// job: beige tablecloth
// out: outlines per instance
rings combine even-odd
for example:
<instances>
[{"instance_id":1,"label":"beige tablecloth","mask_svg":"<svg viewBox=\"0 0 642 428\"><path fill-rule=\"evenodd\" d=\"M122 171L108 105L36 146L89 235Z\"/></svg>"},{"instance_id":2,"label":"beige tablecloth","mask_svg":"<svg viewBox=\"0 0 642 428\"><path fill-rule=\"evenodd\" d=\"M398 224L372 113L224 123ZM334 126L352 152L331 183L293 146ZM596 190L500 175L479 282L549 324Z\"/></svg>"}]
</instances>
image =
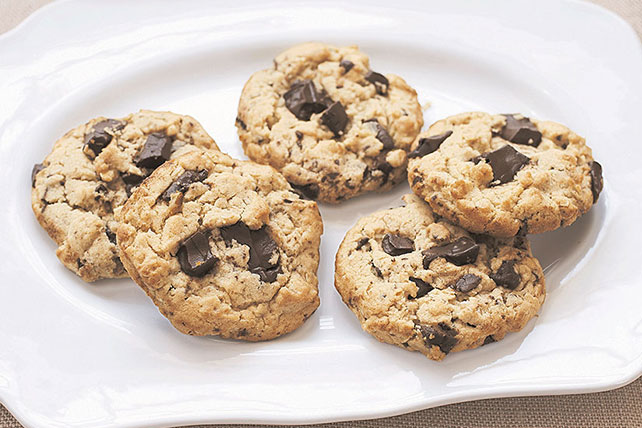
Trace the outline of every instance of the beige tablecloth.
<instances>
[{"instance_id":1,"label":"beige tablecloth","mask_svg":"<svg viewBox=\"0 0 642 428\"><path fill-rule=\"evenodd\" d=\"M318 427L337 428L355 427L360 428L417 427L446 428L465 427L469 428L484 427L502 428L523 427L540 427L544 428L561 427L604 427L608 428L625 427L642 427L642 377L628 386L608 392L578 395L546 396L483 400L440 407L394 417L367 421L349 422L317 425ZM0 34L14 27L37 8L51 0L0 0ZM617 13L629 22L642 38L642 0L591 0ZM18 428L22 426L0 404L0 428ZM208 425L208 427L230 427L239 428L239 425Z\"/></svg>"}]
</instances>

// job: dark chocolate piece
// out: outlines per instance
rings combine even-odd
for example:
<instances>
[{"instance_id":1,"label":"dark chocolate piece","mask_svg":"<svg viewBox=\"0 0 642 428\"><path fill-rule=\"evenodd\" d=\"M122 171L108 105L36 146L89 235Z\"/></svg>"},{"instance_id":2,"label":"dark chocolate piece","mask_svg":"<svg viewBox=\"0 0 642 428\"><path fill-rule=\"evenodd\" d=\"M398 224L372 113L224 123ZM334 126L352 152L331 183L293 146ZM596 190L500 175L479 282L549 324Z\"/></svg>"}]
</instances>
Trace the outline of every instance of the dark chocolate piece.
<instances>
[{"instance_id":1,"label":"dark chocolate piece","mask_svg":"<svg viewBox=\"0 0 642 428\"><path fill-rule=\"evenodd\" d=\"M123 129L127 125L123 122L111 119L106 119L95 124L90 132L84 135L84 147L90 149L94 154L96 156L112 141L113 135L106 131L110 130L112 133L117 130Z\"/></svg>"},{"instance_id":2,"label":"dark chocolate piece","mask_svg":"<svg viewBox=\"0 0 642 428\"><path fill-rule=\"evenodd\" d=\"M264 282L274 282L278 274L281 270L278 262L273 264L270 260L275 252L279 252L276 244L269 235L265 226L257 230L252 230L241 221L232 225L220 228L221 234L226 243L230 244L235 239L239 244L248 246L250 251L250 255L248 263L248 270L253 273L258 274Z\"/></svg>"},{"instance_id":3,"label":"dark chocolate piece","mask_svg":"<svg viewBox=\"0 0 642 428\"><path fill-rule=\"evenodd\" d=\"M602 167L596 160L591 163L590 175L591 179L591 189L593 197L593 203L596 203L603 188L603 184Z\"/></svg>"},{"instance_id":4,"label":"dark chocolate piece","mask_svg":"<svg viewBox=\"0 0 642 428\"><path fill-rule=\"evenodd\" d=\"M483 343L482 346L492 343L496 342L496 340L491 336L493 335L490 335L485 338Z\"/></svg>"},{"instance_id":5,"label":"dark chocolate piece","mask_svg":"<svg viewBox=\"0 0 642 428\"><path fill-rule=\"evenodd\" d=\"M449 262L459 266L475 262L479 252L479 245L475 243L475 241L469 237L462 237L453 242L442 246L433 247L423 251L423 265L425 269L429 268L431 262L436 258L443 257Z\"/></svg>"},{"instance_id":6,"label":"dark chocolate piece","mask_svg":"<svg viewBox=\"0 0 642 428\"><path fill-rule=\"evenodd\" d=\"M235 120L235 122L241 129L246 130L247 130L247 125L237 116Z\"/></svg>"},{"instance_id":7,"label":"dark chocolate piece","mask_svg":"<svg viewBox=\"0 0 642 428\"><path fill-rule=\"evenodd\" d=\"M291 183L290 184L292 187L294 192L300 195L303 199L315 200L319 195L319 188L317 184L311 183L303 185L299 185Z\"/></svg>"},{"instance_id":8,"label":"dark chocolate piece","mask_svg":"<svg viewBox=\"0 0 642 428\"><path fill-rule=\"evenodd\" d=\"M540 144L543 135L537 129L533 123L526 116L521 119L516 119L512 114L508 114L504 115L506 119L506 123L500 132L500 136L505 139L514 143L519 144L528 145L536 147Z\"/></svg>"},{"instance_id":9,"label":"dark chocolate piece","mask_svg":"<svg viewBox=\"0 0 642 428\"><path fill-rule=\"evenodd\" d=\"M369 243L369 238L365 237L364 237L360 239L357 244L356 249L359 250L364 246Z\"/></svg>"},{"instance_id":10,"label":"dark chocolate piece","mask_svg":"<svg viewBox=\"0 0 642 428\"><path fill-rule=\"evenodd\" d=\"M349 119L342 104L339 102L334 102L324 111L321 117L321 123L329 128L333 132L336 137L343 135L345 128L348 123Z\"/></svg>"},{"instance_id":11,"label":"dark chocolate piece","mask_svg":"<svg viewBox=\"0 0 642 428\"><path fill-rule=\"evenodd\" d=\"M382 247L384 251L388 254L392 256L396 256L408 253L414 251L414 244L412 240L408 238L393 234L386 234L382 240Z\"/></svg>"},{"instance_id":12,"label":"dark chocolate piece","mask_svg":"<svg viewBox=\"0 0 642 428\"><path fill-rule=\"evenodd\" d=\"M251 272L259 275L264 282L275 282L277 274L281 272L278 262L274 265L269 261L275 252L279 252L276 244L267 232L267 226L251 232L253 244L250 248L250 259L248 265ZM257 257L252 257L253 251Z\"/></svg>"},{"instance_id":13,"label":"dark chocolate piece","mask_svg":"<svg viewBox=\"0 0 642 428\"><path fill-rule=\"evenodd\" d=\"M342 60L339 65L344 69L344 74L348 72L354 67L354 63L348 60Z\"/></svg>"},{"instance_id":14,"label":"dark chocolate piece","mask_svg":"<svg viewBox=\"0 0 642 428\"><path fill-rule=\"evenodd\" d=\"M96 196L96 200L102 195L106 194L108 190L104 183L101 183L97 185L94 191L100 195Z\"/></svg>"},{"instance_id":15,"label":"dark chocolate piece","mask_svg":"<svg viewBox=\"0 0 642 428\"><path fill-rule=\"evenodd\" d=\"M250 235L251 230L245 224L241 222L236 223L228 226L221 227L220 232L224 240L227 244L231 244L232 241L235 240L240 244L244 245L251 246L252 242L251 233Z\"/></svg>"},{"instance_id":16,"label":"dark chocolate piece","mask_svg":"<svg viewBox=\"0 0 642 428\"><path fill-rule=\"evenodd\" d=\"M310 120L311 115L315 113L320 113L328 107L332 102L327 96L317 91L314 83L310 80L298 81L293 83L288 91L284 94L285 104L288 109L300 120Z\"/></svg>"},{"instance_id":17,"label":"dark chocolate piece","mask_svg":"<svg viewBox=\"0 0 642 428\"><path fill-rule=\"evenodd\" d=\"M369 82L375 85L376 92L381 95L387 95L388 90L389 86L389 82L387 78L383 75L371 70L365 75L365 79Z\"/></svg>"},{"instance_id":18,"label":"dark chocolate piece","mask_svg":"<svg viewBox=\"0 0 642 428\"><path fill-rule=\"evenodd\" d=\"M109 227L107 224L105 227L105 232L108 239L112 244L116 245L117 242L116 235Z\"/></svg>"},{"instance_id":19,"label":"dark chocolate piece","mask_svg":"<svg viewBox=\"0 0 642 428\"><path fill-rule=\"evenodd\" d=\"M431 285L422 280L418 278L410 277L409 280L414 283L417 287L417 292L415 297L409 296L407 298L411 300L423 297L435 288L431 286Z\"/></svg>"},{"instance_id":20,"label":"dark chocolate piece","mask_svg":"<svg viewBox=\"0 0 642 428\"><path fill-rule=\"evenodd\" d=\"M208 175L208 170L201 170L197 171L193 170L188 170L182 174L162 193L161 198L166 201L170 200L173 193L179 192L183 193L187 191L191 184L202 181L206 179Z\"/></svg>"},{"instance_id":21,"label":"dark chocolate piece","mask_svg":"<svg viewBox=\"0 0 642 428\"><path fill-rule=\"evenodd\" d=\"M478 276L473 274L466 274L458 280L452 287L457 291L466 293L472 290L478 286L482 279Z\"/></svg>"},{"instance_id":22,"label":"dark chocolate piece","mask_svg":"<svg viewBox=\"0 0 642 428\"><path fill-rule=\"evenodd\" d=\"M445 140L452 135L453 131L450 130L438 135L422 138L419 141L417 148L411 152L410 152L408 156L409 158L422 157L435 151L436 151Z\"/></svg>"},{"instance_id":23,"label":"dark chocolate piece","mask_svg":"<svg viewBox=\"0 0 642 428\"><path fill-rule=\"evenodd\" d=\"M44 169L45 167L43 164L39 163L35 164L34 165L31 173L32 187L36 186L35 185L36 177L38 173Z\"/></svg>"},{"instance_id":24,"label":"dark chocolate piece","mask_svg":"<svg viewBox=\"0 0 642 428\"><path fill-rule=\"evenodd\" d=\"M126 173L122 173L121 177L125 184L126 194L130 195L133 188L138 186L145 178L144 176L140 176L135 174Z\"/></svg>"},{"instance_id":25,"label":"dark chocolate piece","mask_svg":"<svg viewBox=\"0 0 642 428\"><path fill-rule=\"evenodd\" d=\"M374 263L375 262L371 262L371 267L373 271L378 277L383 279L383 275L381 271Z\"/></svg>"},{"instance_id":26,"label":"dark chocolate piece","mask_svg":"<svg viewBox=\"0 0 642 428\"><path fill-rule=\"evenodd\" d=\"M508 144L492 152L486 153L480 156L481 159L487 159L489 162L493 172L493 180L490 185L497 185L506 183L513 180L516 173L531 160ZM473 161L477 160L476 157Z\"/></svg>"},{"instance_id":27,"label":"dark chocolate piece","mask_svg":"<svg viewBox=\"0 0 642 428\"><path fill-rule=\"evenodd\" d=\"M386 129L380 124L376 118L367 120L363 123L368 123L372 130L376 134L376 138L383 144L383 150L388 151L394 149L395 147L394 141Z\"/></svg>"},{"instance_id":28,"label":"dark chocolate piece","mask_svg":"<svg viewBox=\"0 0 642 428\"><path fill-rule=\"evenodd\" d=\"M250 268L250 272L259 275L260 279L265 282L272 283L277 279L277 275L282 272L281 268L278 264L276 266L268 268L259 267L251 269Z\"/></svg>"},{"instance_id":29,"label":"dark chocolate piece","mask_svg":"<svg viewBox=\"0 0 642 428\"><path fill-rule=\"evenodd\" d=\"M158 132L149 135L142 149L134 159L136 166L155 169L169 159L171 155L173 140L172 138L163 133Z\"/></svg>"},{"instance_id":30,"label":"dark chocolate piece","mask_svg":"<svg viewBox=\"0 0 642 428\"><path fill-rule=\"evenodd\" d=\"M515 270L515 261L504 261L500 267L495 273L491 273L490 277L496 284L505 288L513 290L518 287L521 281L521 277Z\"/></svg>"},{"instance_id":31,"label":"dark chocolate piece","mask_svg":"<svg viewBox=\"0 0 642 428\"><path fill-rule=\"evenodd\" d=\"M215 265L218 259L212 255L209 245L208 233L204 231L198 231L186 239L179 248L177 255L180 266L183 272L190 276L201 277L207 274Z\"/></svg>"},{"instance_id":32,"label":"dark chocolate piece","mask_svg":"<svg viewBox=\"0 0 642 428\"><path fill-rule=\"evenodd\" d=\"M456 339L457 331L446 324L442 322L434 326L420 325L420 330L426 344L430 346L437 346L444 354L448 354L454 347L457 344L458 340Z\"/></svg>"},{"instance_id":33,"label":"dark chocolate piece","mask_svg":"<svg viewBox=\"0 0 642 428\"><path fill-rule=\"evenodd\" d=\"M386 183L388 181L390 173L393 171L393 167L386 161L384 161L376 165L376 169L382 172L383 174L383 178L382 185Z\"/></svg>"}]
</instances>

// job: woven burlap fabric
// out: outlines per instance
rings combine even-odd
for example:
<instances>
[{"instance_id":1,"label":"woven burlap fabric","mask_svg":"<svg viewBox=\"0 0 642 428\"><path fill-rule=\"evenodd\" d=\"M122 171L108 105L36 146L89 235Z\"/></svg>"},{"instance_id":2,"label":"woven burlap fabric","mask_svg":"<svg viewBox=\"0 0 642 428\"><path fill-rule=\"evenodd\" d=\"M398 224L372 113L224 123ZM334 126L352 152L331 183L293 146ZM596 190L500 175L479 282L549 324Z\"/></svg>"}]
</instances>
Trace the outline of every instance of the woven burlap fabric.
<instances>
[{"instance_id":1,"label":"woven burlap fabric","mask_svg":"<svg viewBox=\"0 0 642 428\"><path fill-rule=\"evenodd\" d=\"M458 427L477 428L502 428L525 427L540 428L572 427L576 428L593 427L615 428L624 427L642 427L642 378L629 385L613 391L592 394L495 399L456 404L416 412L396 417L365 421L360 421L315 425L316 427L333 428L386 428L391 427L412 428L454 428ZM49 2L49 0L0 0L0 33L11 29L37 8ZM592 0L601 5L617 13L630 23L642 37L642 0ZM0 428L18 428L22 426L0 405ZM211 428L238 428L244 426L234 425L206 425Z\"/></svg>"}]
</instances>

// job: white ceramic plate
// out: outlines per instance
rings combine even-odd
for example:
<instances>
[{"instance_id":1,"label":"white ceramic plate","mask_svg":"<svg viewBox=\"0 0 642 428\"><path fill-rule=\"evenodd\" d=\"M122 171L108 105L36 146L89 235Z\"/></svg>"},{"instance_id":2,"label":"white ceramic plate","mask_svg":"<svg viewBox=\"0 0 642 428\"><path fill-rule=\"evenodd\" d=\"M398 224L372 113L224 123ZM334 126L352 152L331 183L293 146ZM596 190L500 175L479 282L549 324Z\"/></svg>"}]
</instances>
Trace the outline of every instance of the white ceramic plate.
<instances>
[{"instance_id":1,"label":"white ceramic plate","mask_svg":"<svg viewBox=\"0 0 642 428\"><path fill-rule=\"evenodd\" d=\"M642 372L641 187L642 50L634 32L619 17L593 5L572 1L518 1L508 0L392 3L388 1L311 2L293 5L270 1L235 2L115 1L58 1L36 13L17 29L0 38L0 274L0 400L26 426L87 427L107 426L146 427L211 422L306 423L386 416L463 400L516 395L574 393L611 389L631 381ZM54 141L67 130L97 115L121 116L141 108L166 109L196 116L226 152L244 158L233 125L241 87L252 72L271 65L272 57L293 43L312 40L359 45L370 55L373 69L400 74L419 91L421 103L432 102L424 117L427 124L452 113L474 109L496 112L516 112L563 122L587 138L605 172L605 189L597 205L572 227L533 238L534 250L545 268L549 295L540 315L521 332L479 349L450 355L441 364L379 342L364 333L333 288L333 255L345 231L363 214L400 204L400 196L408 191L406 184L387 194L362 197L336 206L321 206L325 226L319 275L322 306L298 331L272 342L255 344L185 336L175 331L134 283L126 279L86 285L56 260L53 243L38 225L30 209L30 169L48 153Z\"/></svg>"}]
</instances>

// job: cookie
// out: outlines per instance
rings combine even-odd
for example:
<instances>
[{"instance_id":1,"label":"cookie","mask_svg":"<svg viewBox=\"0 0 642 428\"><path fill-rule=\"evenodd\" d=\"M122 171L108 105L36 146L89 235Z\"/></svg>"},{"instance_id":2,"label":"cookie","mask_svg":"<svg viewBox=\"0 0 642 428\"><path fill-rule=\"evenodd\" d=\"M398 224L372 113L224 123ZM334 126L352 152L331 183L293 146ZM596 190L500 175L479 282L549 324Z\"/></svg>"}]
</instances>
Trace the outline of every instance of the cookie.
<instances>
[{"instance_id":1,"label":"cookie","mask_svg":"<svg viewBox=\"0 0 642 428\"><path fill-rule=\"evenodd\" d=\"M307 43L290 48L276 57L273 68L260 71L252 75L244 87L240 98L236 125L246 155L254 161L272 166L281 172L292 185L307 196L320 201L335 203L370 191L387 191L406 177L407 153L423 124L422 111L415 91L400 77L390 74L383 75L370 69L368 57L356 47L337 47L319 43Z\"/></svg>"},{"instance_id":2,"label":"cookie","mask_svg":"<svg viewBox=\"0 0 642 428\"><path fill-rule=\"evenodd\" d=\"M182 333L193 335L210 335L254 341L271 339L296 329L315 311L319 304L316 272L319 261L319 245L323 227L317 204L296 194L283 176L270 167L246 161L237 161L219 152L194 151L166 163L155 171L132 195L119 214L118 241L124 265L134 280L150 297L165 317Z\"/></svg>"},{"instance_id":3,"label":"cookie","mask_svg":"<svg viewBox=\"0 0 642 428\"><path fill-rule=\"evenodd\" d=\"M510 237L520 233L541 233L569 225L589 210L597 200L603 186L602 169L599 163L593 160L591 149L585 144L585 140L561 124L527 118L520 115L491 115L480 111L455 115L435 123L418 137L409 156L408 179L412 190L427 201L435 212L469 231L501 237Z\"/></svg>"},{"instance_id":4,"label":"cookie","mask_svg":"<svg viewBox=\"0 0 642 428\"><path fill-rule=\"evenodd\" d=\"M139 185L145 177L166 160L195 147L218 149L217 145L197 121L190 117L167 112L140 111L120 119L97 118L68 132L56 142L52 151L41 164L35 164L32 173L32 208L38 221L58 246L56 253L63 264L88 283L103 278L118 278L128 276L120 260L116 242L117 223L114 214L126 201L132 189Z\"/></svg>"},{"instance_id":5,"label":"cookie","mask_svg":"<svg viewBox=\"0 0 642 428\"><path fill-rule=\"evenodd\" d=\"M432 360L441 360L449 353L478 347L503 338L507 333L521 330L537 313L545 298L545 282L541 266L531 253L528 241L524 236L503 239L471 234L434 214L428 205L416 195L405 195L405 206L377 212L361 219L347 233L336 255L335 286L345 303L357 316L364 330L383 342L394 344L410 351L419 351Z\"/></svg>"}]
</instances>

